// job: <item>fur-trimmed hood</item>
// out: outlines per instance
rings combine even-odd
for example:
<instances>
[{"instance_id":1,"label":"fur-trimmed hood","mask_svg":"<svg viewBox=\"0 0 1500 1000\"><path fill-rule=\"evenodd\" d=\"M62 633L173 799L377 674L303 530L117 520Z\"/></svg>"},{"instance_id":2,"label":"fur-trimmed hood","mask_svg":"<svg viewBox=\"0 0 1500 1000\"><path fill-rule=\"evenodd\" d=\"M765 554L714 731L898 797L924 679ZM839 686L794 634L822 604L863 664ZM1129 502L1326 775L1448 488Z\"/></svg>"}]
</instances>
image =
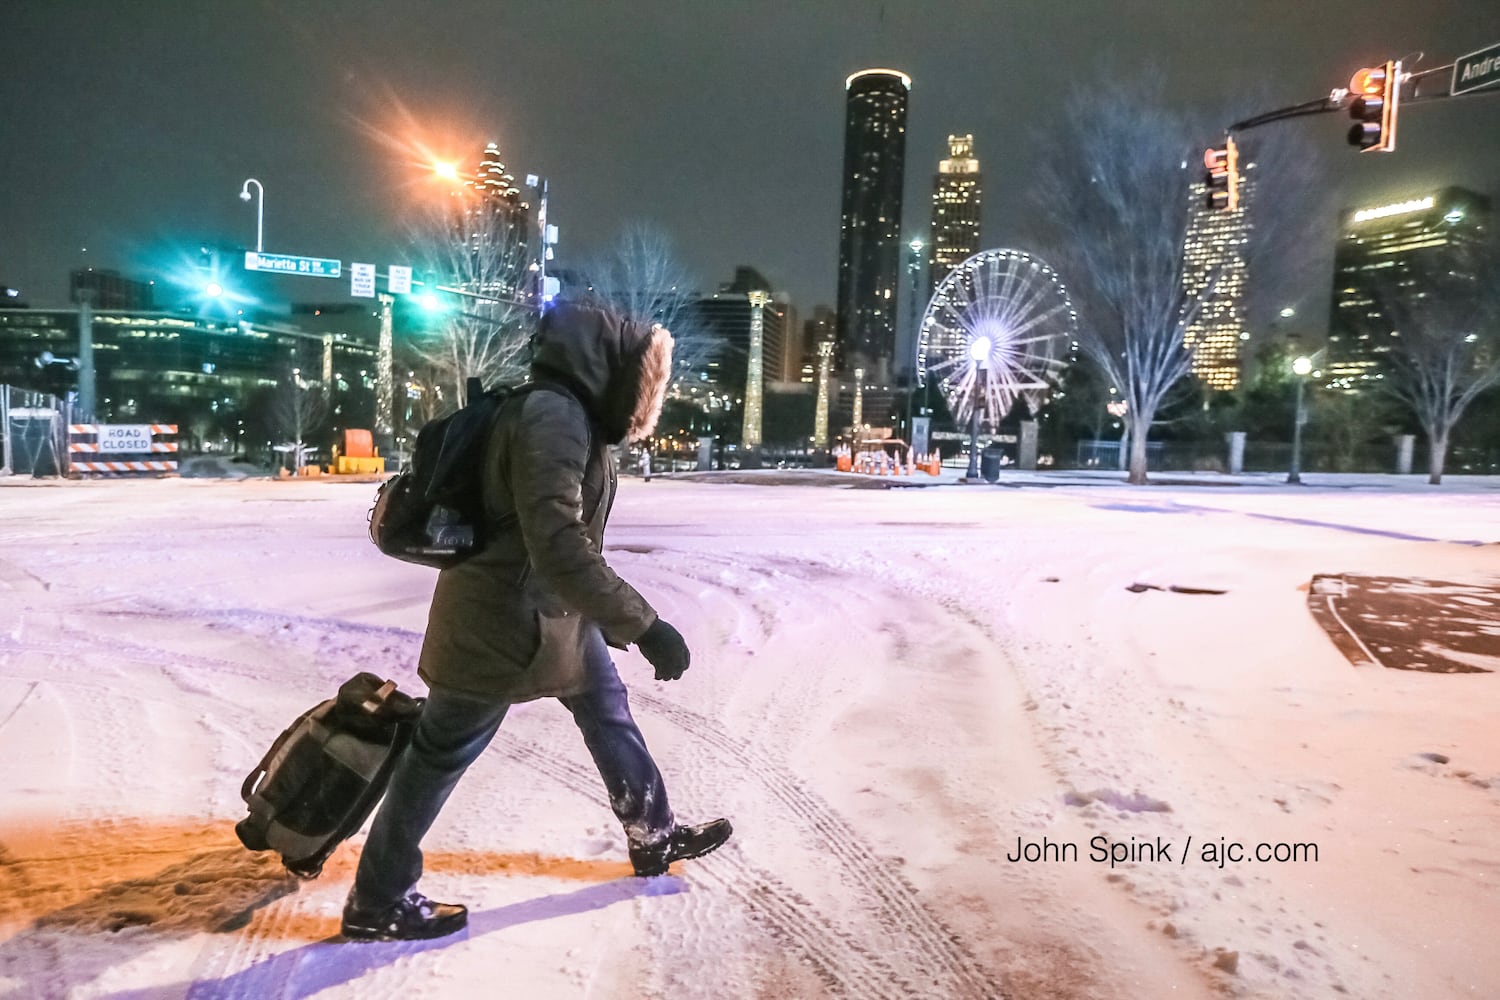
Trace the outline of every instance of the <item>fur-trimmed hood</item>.
<instances>
[{"instance_id":1,"label":"fur-trimmed hood","mask_svg":"<svg viewBox=\"0 0 1500 1000\"><path fill-rule=\"evenodd\" d=\"M673 341L669 332L660 325L627 320L600 307L558 303L544 315L532 342L532 372L536 378L563 380L576 392L610 443L643 440L654 432L671 378Z\"/></svg>"}]
</instances>

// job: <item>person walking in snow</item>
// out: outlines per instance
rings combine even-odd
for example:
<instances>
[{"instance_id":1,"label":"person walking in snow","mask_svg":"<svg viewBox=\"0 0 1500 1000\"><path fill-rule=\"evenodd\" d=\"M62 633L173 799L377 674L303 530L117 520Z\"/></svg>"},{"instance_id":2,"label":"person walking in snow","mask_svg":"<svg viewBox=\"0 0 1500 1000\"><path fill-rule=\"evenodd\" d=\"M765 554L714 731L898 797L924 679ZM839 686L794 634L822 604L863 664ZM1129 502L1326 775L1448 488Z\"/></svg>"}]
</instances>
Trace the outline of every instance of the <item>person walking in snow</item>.
<instances>
[{"instance_id":1,"label":"person walking in snow","mask_svg":"<svg viewBox=\"0 0 1500 1000\"><path fill-rule=\"evenodd\" d=\"M410 746L399 762L365 844L342 918L342 935L351 940L403 940L445 936L467 926L466 907L430 901L415 889L422 872L421 841L465 770L491 742L511 704L554 696L571 712L603 780L611 807L627 834L630 861L637 876L663 875L673 861L699 857L721 846L733 832L725 818L692 827L676 823L662 777L628 708L627 694L606 647L636 645L662 680L677 680L690 665L690 652L681 634L607 564L601 553L604 529L618 480L609 444L649 437L659 417L671 374L672 338L661 326L632 322L599 308L559 303L545 314L532 341L532 376L540 387L502 403L487 445L483 471L488 543L481 553L439 573L418 668L431 690Z\"/></svg>"}]
</instances>

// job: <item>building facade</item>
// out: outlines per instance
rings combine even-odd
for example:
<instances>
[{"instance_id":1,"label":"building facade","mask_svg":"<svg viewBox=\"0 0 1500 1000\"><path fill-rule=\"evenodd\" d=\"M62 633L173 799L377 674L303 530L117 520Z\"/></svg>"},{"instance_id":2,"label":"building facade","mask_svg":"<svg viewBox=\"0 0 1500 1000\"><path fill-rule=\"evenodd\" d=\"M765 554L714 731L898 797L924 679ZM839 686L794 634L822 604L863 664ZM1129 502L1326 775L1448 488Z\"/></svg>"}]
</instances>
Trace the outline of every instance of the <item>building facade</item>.
<instances>
[{"instance_id":1,"label":"building facade","mask_svg":"<svg viewBox=\"0 0 1500 1000\"><path fill-rule=\"evenodd\" d=\"M751 296L761 292L768 296L761 308L761 349L763 382L779 382L789 379L786 367L791 309L786 294L772 290L770 281L753 268L738 267L733 282L722 285L717 293L699 298L692 306L695 323L715 344L708 381L715 383L722 393L734 399L742 399L747 375L754 307Z\"/></svg>"},{"instance_id":2,"label":"building facade","mask_svg":"<svg viewBox=\"0 0 1500 1000\"><path fill-rule=\"evenodd\" d=\"M267 447L275 433L271 396L295 374L303 383L326 390L327 418L333 429L373 427L377 360L376 346L340 333L313 334L289 324L222 319L167 312L96 310L90 315L96 374L96 418L103 423L177 423L180 434L202 437L196 427L247 448ZM69 386L41 383L46 368L38 358L77 359L80 345L80 313L76 310L13 309L0 311L0 383L60 393Z\"/></svg>"},{"instance_id":3,"label":"building facade","mask_svg":"<svg viewBox=\"0 0 1500 1000\"><path fill-rule=\"evenodd\" d=\"M1207 185L1201 180L1190 185L1190 205L1184 244L1183 282L1187 309L1202 299L1196 318L1185 327L1185 343L1193 348L1191 373L1216 390L1233 390L1240 384L1242 355L1249 333L1246 304L1248 238L1251 230L1256 179L1252 162L1242 170L1237 208L1231 211L1212 210L1206 206Z\"/></svg>"},{"instance_id":4,"label":"building facade","mask_svg":"<svg viewBox=\"0 0 1500 1000\"><path fill-rule=\"evenodd\" d=\"M949 157L941 160L934 181L927 294L929 301L936 286L959 264L981 249L981 216L982 180L979 161L974 155L972 135L948 135Z\"/></svg>"},{"instance_id":5,"label":"building facade","mask_svg":"<svg viewBox=\"0 0 1500 1000\"><path fill-rule=\"evenodd\" d=\"M851 75L846 81L846 109L837 316L836 364L844 371L859 367L888 376L895 359L902 248L901 223L907 110L911 79L906 74L887 69L869 69Z\"/></svg>"},{"instance_id":6,"label":"building facade","mask_svg":"<svg viewBox=\"0 0 1500 1000\"><path fill-rule=\"evenodd\" d=\"M96 309L115 310L151 311L155 308L153 282L130 279L113 270L99 270L88 268L71 270L69 278L69 301L76 303L86 302Z\"/></svg>"},{"instance_id":7,"label":"building facade","mask_svg":"<svg viewBox=\"0 0 1500 1000\"><path fill-rule=\"evenodd\" d=\"M835 311L823 305L814 306L811 317L803 323L801 341L802 352L794 371L789 374L789 379L793 377L799 382L812 384L817 382L821 356L821 344L835 344L837 327Z\"/></svg>"},{"instance_id":8,"label":"building facade","mask_svg":"<svg viewBox=\"0 0 1500 1000\"><path fill-rule=\"evenodd\" d=\"M1383 295L1419 296L1421 273L1463 272L1467 251L1488 239L1491 201L1483 195L1458 187L1448 187L1345 211L1336 253L1327 364L1328 387L1355 391L1379 376L1383 361L1398 333L1381 300Z\"/></svg>"}]
</instances>

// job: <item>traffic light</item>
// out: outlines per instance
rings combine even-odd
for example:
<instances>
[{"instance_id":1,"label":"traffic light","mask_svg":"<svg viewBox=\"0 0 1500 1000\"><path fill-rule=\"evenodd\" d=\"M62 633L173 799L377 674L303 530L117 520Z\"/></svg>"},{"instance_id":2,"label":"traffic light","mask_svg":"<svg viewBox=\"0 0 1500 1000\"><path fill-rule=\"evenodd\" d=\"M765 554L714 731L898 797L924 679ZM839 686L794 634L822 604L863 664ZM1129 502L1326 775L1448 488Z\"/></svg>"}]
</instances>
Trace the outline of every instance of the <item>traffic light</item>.
<instances>
[{"instance_id":1,"label":"traffic light","mask_svg":"<svg viewBox=\"0 0 1500 1000\"><path fill-rule=\"evenodd\" d=\"M1348 131L1348 142L1362 151L1393 151L1395 147L1397 116L1400 92L1401 65L1400 61L1388 61L1380 66L1361 69L1351 79L1349 90L1354 99L1350 107L1350 115L1357 123Z\"/></svg>"},{"instance_id":2,"label":"traffic light","mask_svg":"<svg viewBox=\"0 0 1500 1000\"><path fill-rule=\"evenodd\" d=\"M1204 153L1206 195L1205 204L1210 211L1234 211L1238 207L1240 181L1237 146L1232 137L1227 137L1224 146L1208 148Z\"/></svg>"}]
</instances>

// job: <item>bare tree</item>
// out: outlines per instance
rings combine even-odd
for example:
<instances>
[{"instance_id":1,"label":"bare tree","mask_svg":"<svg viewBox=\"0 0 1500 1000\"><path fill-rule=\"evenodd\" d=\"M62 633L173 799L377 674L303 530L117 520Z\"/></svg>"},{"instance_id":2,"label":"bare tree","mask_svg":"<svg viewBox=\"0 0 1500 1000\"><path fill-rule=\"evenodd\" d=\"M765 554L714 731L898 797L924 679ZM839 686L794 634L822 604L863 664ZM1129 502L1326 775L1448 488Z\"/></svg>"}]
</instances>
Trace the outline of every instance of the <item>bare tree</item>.
<instances>
[{"instance_id":1,"label":"bare tree","mask_svg":"<svg viewBox=\"0 0 1500 1000\"><path fill-rule=\"evenodd\" d=\"M1391 334L1385 385L1389 392L1412 409L1429 440L1429 484L1441 484L1451 431L1477 396L1500 383L1500 252L1493 246L1470 247L1446 260L1412 259L1403 273L1387 272L1374 297L1390 322Z\"/></svg>"},{"instance_id":2,"label":"bare tree","mask_svg":"<svg viewBox=\"0 0 1500 1000\"><path fill-rule=\"evenodd\" d=\"M1193 346L1184 337L1218 280L1211 275L1202 290L1190 291L1184 281L1184 246L1195 143L1189 122L1160 106L1160 87L1122 88L1116 85L1083 90L1068 103L1063 134L1042 169L1036 194L1047 215L1049 253L1072 292L1080 314L1080 346L1124 398L1130 443L1129 483L1147 482L1147 435L1169 390L1190 372Z\"/></svg>"},{"instance_id":3,"label":"bare tree","mask_svg":"<svg viewBox=\"0 0 1500 1000\"><path fill-rule=\"evenodd\" d=\"M300 471L304 464L305 439L323 422L328 412L327 400L321 386L303 379L299 370L293 368L282 381L271 397L267 409L267 421L273 433L287 440L294 449L294 467Z\"/></svg>"},{"instance_id":4,"label":"bare tree","mask_svg":"<svg viewBox=\"0 0 1500 1000\"><path fill-rule=\"evenodd\" d=\"M1224 135L1166 107L1161 84L1120 85L1112 82L1083 90L1068 102L1064 130L1037 181L1037 203L1043 213L1049 255L1071 290L1080 312L1079 344L1128 404L1125 416L1130 444L1129 481L1146 484L1147 436L1170 392L1193 370L1193 353L1202 342L1184 336L1221 285L1223 266L1190 277L1185 270L1185 243L1192 186L1199 178L1204 147ZM1277 195L1258 198L1251 208L1251 238L1243 248L1248 272L1301 238L1296 208L1283 208L1277 198L1289 189L1305 188L1304 168L1269 182ZM1275 140L1258 137L1264 163L1259 177L1271 178L1278 166L1295 161Z\"/></svg>"},{"instance_id":5,"label":"bare tree","mask_svg":"<svg viewBox=\"0 0 1500 1000\"><path fill-rule=\"evenodd\" d=\"M522 380L525 374L525 352L535 320L535 306L529 297L532 260L527 241L529 215L525 205L517 200L466 190L455 193L450 204L426 217L411 233L411 244L427 283L454 291L429 291L438 314L434 332L413 342L413 351L443 391L433 397L447 409L461 404L463 387L469 377L479 377L486 386Z\"/></svg>"},{"instance_id":6,"label":"bare tree","mask_svg":"<svg viewBox=\"0 0 1500 1000\"><path fill-rule=\"evenodd\" d=\"M700 370L717 356L719 345L699 318L694 304L698 289L691 271L682 261L668 232L651 222L634 222L625 227L607 254L585 269L591 295L631 320L659 323L673 334L674 383Z\"/></svg>"}]
</instances>

